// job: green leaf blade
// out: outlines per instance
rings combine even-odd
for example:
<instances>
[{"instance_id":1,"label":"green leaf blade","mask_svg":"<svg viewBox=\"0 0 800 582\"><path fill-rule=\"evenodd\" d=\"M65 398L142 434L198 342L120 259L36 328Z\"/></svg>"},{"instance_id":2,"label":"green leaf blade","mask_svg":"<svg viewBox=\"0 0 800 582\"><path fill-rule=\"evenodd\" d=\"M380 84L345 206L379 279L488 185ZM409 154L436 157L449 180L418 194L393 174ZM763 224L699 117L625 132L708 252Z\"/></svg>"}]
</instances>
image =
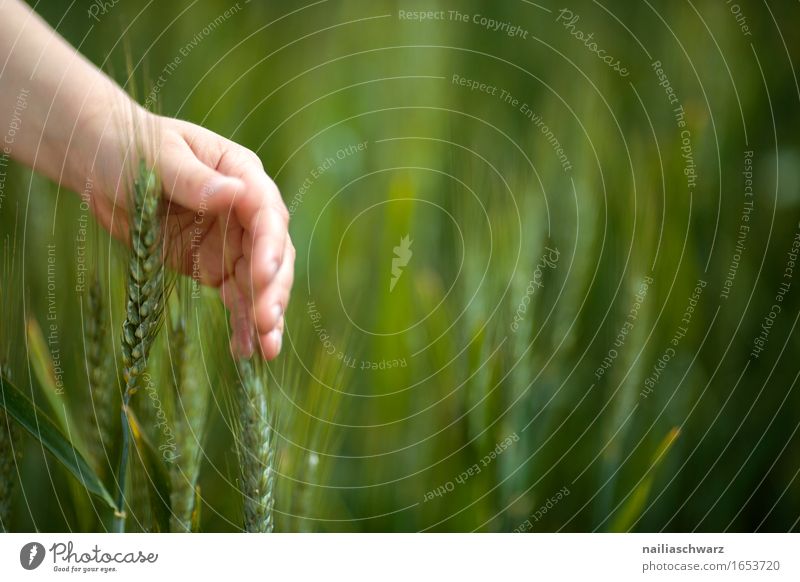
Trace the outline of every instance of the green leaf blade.
<instances>
[{"instance_id":1,"label":"green leaf blade","mask_svg":"<svg viewBox=\"0 0 800 582\"><path fill-rule=\"evenodd\" d=\"M110 508L116 510L116 506L112 497L99 478L84 458L55 425L32 401L4 376L0 376L0 407L4 408L11 417L46 448L89 492L103 500Z\"/></svg>"}]
</instances>

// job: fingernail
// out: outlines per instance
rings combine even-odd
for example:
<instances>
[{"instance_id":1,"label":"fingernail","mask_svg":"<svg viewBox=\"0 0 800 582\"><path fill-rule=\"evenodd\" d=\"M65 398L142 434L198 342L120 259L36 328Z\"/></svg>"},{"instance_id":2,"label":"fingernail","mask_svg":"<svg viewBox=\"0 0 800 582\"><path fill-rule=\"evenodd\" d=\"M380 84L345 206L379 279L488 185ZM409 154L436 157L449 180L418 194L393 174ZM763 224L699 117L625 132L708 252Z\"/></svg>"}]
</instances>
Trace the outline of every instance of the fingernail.
<instances>
[{"instance_id":1,"label":"fingernail","mask_svg":"<svg viewBox=\"0 0 800 582\"><path fill-rule=\"evenodd\" d=\"M271 309L271 313L273 320L277 325L278 320L279 321L282 314L282 308L280 304L274 304Z\"/></svg>"},{"instance_id":2,"label":"fingernail","mask_svg":"<svg viewBox=\"0 0 800 582\"><path fill-rule=\"evenodd\" d=\"M281 352L282 344L282 333L277 330L273 330L272 334L273 334L274 341L276 345L276 354L279 354Z\"/></svg>"}]
</instances>

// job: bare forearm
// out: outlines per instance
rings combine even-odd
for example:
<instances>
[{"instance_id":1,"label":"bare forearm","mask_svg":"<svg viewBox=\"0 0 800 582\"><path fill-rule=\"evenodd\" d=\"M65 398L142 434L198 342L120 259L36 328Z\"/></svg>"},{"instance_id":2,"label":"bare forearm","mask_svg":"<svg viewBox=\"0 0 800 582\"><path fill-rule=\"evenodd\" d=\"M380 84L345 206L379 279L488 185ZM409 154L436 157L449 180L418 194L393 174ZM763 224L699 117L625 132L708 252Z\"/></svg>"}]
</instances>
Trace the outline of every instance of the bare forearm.
<instances>
[{"instance_id":1,"label":"bare forearm","mask_svg":"<svg viewBox=\"0 0 800 582\"><path fill-rule=\"evenodd\" d=\"M107 148L118 148L116 136L120 129L122 119L131 114L130 100L118 86L70 46L20 0L5 0L0 7L0 130L8 129L4 136L3 150L6 154L74 190L80 190L86 177L93 175L93 165L96 155L119 155L120 151L108 152Z\"/></svg>"}]
</instances>

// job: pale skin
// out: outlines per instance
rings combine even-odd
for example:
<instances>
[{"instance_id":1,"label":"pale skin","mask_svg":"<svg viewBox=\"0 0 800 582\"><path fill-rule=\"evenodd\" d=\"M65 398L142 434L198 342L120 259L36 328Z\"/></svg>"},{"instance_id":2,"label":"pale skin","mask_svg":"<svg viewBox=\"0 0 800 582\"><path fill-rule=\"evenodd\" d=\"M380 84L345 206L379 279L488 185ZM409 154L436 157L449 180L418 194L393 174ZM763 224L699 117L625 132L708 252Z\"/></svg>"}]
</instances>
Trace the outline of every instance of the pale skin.
<instances>
[{"instance_id":1,"label":"pale skin","mask_svg":"<svg viewBox=\"0 0 800 582\"><path fill-rule=\"evenodd\" d=\"M259 157L248 149L193 123L152 114L133 102L124 91L59 36L21 0L0 0L0 135L13 124L16 128L13 143L3 143L9 156L75 192L90 192L90 205L99 223L124 242L128 240L127 192L133 144L146 144L162 181L168 220L166 246L171 250L169 258L172 267L218 289L231 314L232 348L237 357L249 357L256 351L273 360L281 351L285 312L293 283L295 251L288 232L289 215L275 184L265 172Z\"/></svg>"}]
</instances>

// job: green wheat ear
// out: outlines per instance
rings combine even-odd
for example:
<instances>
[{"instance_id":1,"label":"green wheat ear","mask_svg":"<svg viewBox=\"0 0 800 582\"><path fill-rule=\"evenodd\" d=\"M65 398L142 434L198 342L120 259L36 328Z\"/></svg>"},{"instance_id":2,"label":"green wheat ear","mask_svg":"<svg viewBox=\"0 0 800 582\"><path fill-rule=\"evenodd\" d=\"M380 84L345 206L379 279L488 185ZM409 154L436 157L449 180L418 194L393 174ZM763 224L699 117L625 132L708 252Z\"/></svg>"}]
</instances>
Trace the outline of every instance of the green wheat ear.
<instances>
[{"instance_id":1,"label":"green wheat ear","mask_svg":"<svg viewBox=\"0 0 800 582\"><path fill-rule=\"evenodd\" d=\"M150 349L161 324L164 306L164 283L163 244L160 209L160 185L155 173L148 168L142 160L134 186L134 210L132 218L131 241L132 252L128 271L126 318L123 325L122 345L126 393L136 389L137 380L144 370Z\"/></svg>"},{"instance_id":2,"label":"green wheat ear","mask_svg":"<svg viewBox=\"0 0 800 582\"><path fill-rule=\"evenodd\" d=\"M238 367L241 379L241 386L236 390L237 420L236 426L237 430L236 441L240 464L244 519L244 530L248 532L269 533L273 531L274 524L273 519L275 472L275 459L274 442L271 423L271 414L260 364L248 359L239 362Z\"/></svg>"},{"instance_id":3,"label":"green wheat ear","mask_svg":"<svg viewBox=\"0 0 800 582\"><path fill-rule=\"evenodd\" d=\"M90 419L90 433L87 437L90 448L91 457L101 474L106 474L108 465L106 461L113 446L116 429L115 424L116 416L114 408L114 387L111 379L110 368L109 336L105 308L99 279L95 276L86 293L87 314L85 328L86 366L92 404L92 408L89 412Z\"/></svg>"},{"instance_id":4,"label":"green wheat ear","mask_svg":"<svg viewBox=\"0 0 800 582\"><path fill-rule=\"evenodd\" d=\"M127 295L126 318L123 324L121 343L123 355L123 377L125 384L123 396L121 417L123 428L122 448L118 476L118 515L115 523L117 531L124 531L125 482L130 444L130 429L127 413L131 398L138 388L138 382L146 367L147 359L163 320L164 304L168 290L166 283L163 250L163 234L161 208L161 186L157 174L142 159L138 166L134 182L130 223L131 247L126 289Z\"/></svg>"},{"instance_id":5,"label":"green wheat ear","mask_svg":"<svg viewBox=\"0 0 800 582\"><path fill-rule=\"evenodd\" d=\"M195 511L201 456L201 436L204 432L208 394L207 388L200 375L198 363L200 356L196 339L192 337L187 328L185 316L182 312L179 316L170 321L170 350L174 353L172 369L168 375L173 387L173 414L175 438L179 457L170 464L172 514L170 526L173 532L192 532L192 517Z\"/></svg>"}]
</instances>

